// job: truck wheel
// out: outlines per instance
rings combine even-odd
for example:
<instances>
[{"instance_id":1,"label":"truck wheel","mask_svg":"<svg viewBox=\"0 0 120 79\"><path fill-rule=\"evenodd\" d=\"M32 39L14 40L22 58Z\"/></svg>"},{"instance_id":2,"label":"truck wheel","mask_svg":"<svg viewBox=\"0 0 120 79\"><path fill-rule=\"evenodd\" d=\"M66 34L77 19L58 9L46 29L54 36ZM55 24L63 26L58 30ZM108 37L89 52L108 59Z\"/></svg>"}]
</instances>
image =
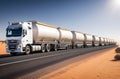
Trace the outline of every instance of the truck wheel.
<instances>
[{"instance_id":1,"label":"truck wheel","mask_svg":"<svg viewBox=\"0 0 120 79\"><path fill-rule=\"evenodd\" d=\"M30 50L32 50L30 46L28 44L25 48L25 54L27 54L27 55L31 53L32 51Z\"/></svg>"},{"instance_id":2,"label":"truck wheel","mask_svg":"<svg viewBox=\"0 0 120 79\"><path fill-rule=\"evenodd\" d=\"M49 52L50 52L51 47L50 44L47 44L46 47L46 51Z\"/></svg>"},{"instance_id":3,"label":"truck wheel","mask_svg":"<svg viewBox=\"0 0 120 79\"><path fill-rule=\"evenodd\" d=\"M44 54L45 50L45 45L43 45L45 44L41 45L41 50Z\"/></svg>"}]
</instances>

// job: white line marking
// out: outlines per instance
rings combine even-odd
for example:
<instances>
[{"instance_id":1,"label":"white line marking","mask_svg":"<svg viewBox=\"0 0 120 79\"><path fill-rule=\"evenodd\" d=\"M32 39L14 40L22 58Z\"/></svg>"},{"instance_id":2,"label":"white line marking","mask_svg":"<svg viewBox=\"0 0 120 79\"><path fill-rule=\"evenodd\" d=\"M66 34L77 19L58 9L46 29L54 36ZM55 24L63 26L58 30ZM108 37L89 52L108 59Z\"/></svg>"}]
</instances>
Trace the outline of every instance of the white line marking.
<instances>
[{"instance_id":1,"label":"white line marking","mask_svg":"<svg viewBox=\"0 0 120 79\"><path fill-rule=\"evenodd\" d=\"M0 66L3 66L13 64L24 62L29 61L36 60L42 58L50 57L59 55L63 55L61 54L54 54L56 55L51 55L39 57L35 58L29 59L18 61L8 63L0 64Z\"/></svg>"}]
</instances>

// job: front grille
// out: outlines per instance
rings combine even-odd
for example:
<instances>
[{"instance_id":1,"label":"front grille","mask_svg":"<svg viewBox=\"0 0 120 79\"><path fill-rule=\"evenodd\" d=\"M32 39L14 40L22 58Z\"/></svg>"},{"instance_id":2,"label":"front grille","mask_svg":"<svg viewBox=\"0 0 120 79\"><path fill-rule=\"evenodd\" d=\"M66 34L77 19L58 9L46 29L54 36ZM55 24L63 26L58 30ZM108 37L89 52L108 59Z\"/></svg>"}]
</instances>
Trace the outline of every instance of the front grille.
<instances>
[{"instance_id":1,"label":"front grille","mask_svg":"<svg viewBox=\"0 0 120 79\"><path fill-rule=\"evenodd\" d=\"M8 40L8 44L13 44L11 45L15 44L18 44L18 40Z\"/></svg>"},{"instance_id":2,"label":"front grille","mask_svg":"<svg viewBox=\"0 0 120 79\"><path fill-rule=\"evenodd\" d=\"M9 50L13 50L17 49L17 45L9 45L8 49L9 47Z\"/></svg>"},{"instance_id":3,"label":"front grille","mask_svg":"<svg viewBox=\"0 0 120 79\"><path fill-rule=\"evenodd\" d=\"M19 41L17 40L8 40L8 49L11 50L16 50L19 43Z\"/></svg>"}]
</instances>

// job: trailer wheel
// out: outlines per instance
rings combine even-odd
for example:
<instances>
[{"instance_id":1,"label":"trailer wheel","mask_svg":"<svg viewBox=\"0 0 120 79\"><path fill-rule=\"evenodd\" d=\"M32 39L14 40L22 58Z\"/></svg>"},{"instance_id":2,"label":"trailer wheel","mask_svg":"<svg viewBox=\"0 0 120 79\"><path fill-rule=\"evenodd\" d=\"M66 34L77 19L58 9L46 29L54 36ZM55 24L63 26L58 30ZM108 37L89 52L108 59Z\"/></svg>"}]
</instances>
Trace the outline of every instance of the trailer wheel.
<instances>
[{"instance_id":1,"label":"trailer wheel","mask_svg":"<svg viewBox=\"0 0 120 79\"><path fill-rule=\"evenodd\" d=\"M44 54L45 50L45 44L42 44L41 46L41 50Z\"/></svg>"},{"instance_id":2,"label":"trailer wheel","mask_svg":"<svg viewBox=\"0 0 120 79\"><path fill-rule=\"evenodd\" d=\"M67 50L68 50L69 46L68 45L64 48Z\"/></svg>"},{"instance_id":3,"label":"trailer wheel","mask_svg":"<svg viewBox=\"0 0 120 79\"><path fill-rule=\"evenodd\" d=\"M53 50L56 51L58 50L58 48L57 44L55 44Z\"/></svg>"},{"instance_id":4,"label":"trailer wheel","mask_svg":"<svg viewBox=\"0 0 120 79\"><path fill-rule=\"evenodd\" d=\"M28 45L25 47L25 54L27 55L31 53L32 51L31 47Z\"/></svg>"},{"instance_id":5,"label":"trailer wheel","mask_svg":"<svg viewBox=\"0 0 120 79\"><path fill-rule=\"evenodd\" d=\"M51 47L50 44L47 44L46 47L46 51L49 52L50 52Z\"/></svg>"}]
</instances>

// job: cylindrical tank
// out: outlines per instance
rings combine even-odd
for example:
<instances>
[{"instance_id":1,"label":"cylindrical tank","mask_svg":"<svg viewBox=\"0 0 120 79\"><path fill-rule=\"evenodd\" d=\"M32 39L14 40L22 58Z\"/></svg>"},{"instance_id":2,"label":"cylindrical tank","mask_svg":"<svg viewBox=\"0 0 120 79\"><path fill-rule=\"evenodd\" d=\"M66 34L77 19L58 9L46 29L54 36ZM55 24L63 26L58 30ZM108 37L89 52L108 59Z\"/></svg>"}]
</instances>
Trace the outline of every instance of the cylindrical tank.
<instances>
[{"instance_id":1,"label":"cylindrical tank","mask_svg":"<svg viewBox=\"0 0 120 79\"><path fill-rule=\"evenodd\" d=\"M40 23L41 22L37 23L39 22L33 22L33 38L34 42L44 42L42 41L47 42L54 42L59 40L60 36L58 29L55 27L50 26L46 24Z\"/></svg>"},{"instance_id":2,"label":"cylindrical tank","mask_svg":"<svg viewBox=\"0 0 120 79\"><path fill-rule=\"evenodd\" d=\"M108 42L108 38L104 38L105 40L105 45L106 45L110 44Z\"/></svg>"},{"instance_id":3,"label":"cylindrical tank","mask_svg":"<svg viewBox=\"0 0 120 79\"><path fill-rule=\"evenodd\" d=\"M108 43L112 42L110 41L112 40L108 38Z\"/></svg>"},{"instance_id":4,"label":"cylindrical tank","mask_svg":"<svg viewBox=\"0 0 120 79\"><path fill-rule=\"evenodd\" d=\"M85 39L84 34L84 33L73 31L72 30L73 36L73 42L76 43L83 43Z\"/></svg>"},{"instance_id":5,"label":"cylindrical tank","mask_svg":"<svg viewBox=\"0 0 120 79\"><path fill-rule=\"evenodd\" d=\"M60 43L72 43L73 35L71 31L66 29L60 28L58 28L60 36L60 40L59 38Z\"/></svg>"},{"instance_id":6,"label":"cylindrical tank","mask_svg":"<svg viewBox=\"0 0 120 79\"><path fill-rule=\"evenodd\" d=\"M94 35L93 36L93 45L95 46L99 46L99 37Z\"/></svg>"},{"instance_id":7,"label":"cylindrical tank","mask_svg":"<svg viewBox=\"0 0 120 79\"><path fill-rule=\"evenodd\" d=\"M81 47L84 45L84 39L85 41L84 33L79 32L75 31L72 31L73 35L73 42L74 46Z\"/></svg>"},{"instance_id":8,"label":"cylindrical tank","mask_svg":"<svg viewBox=\"0 0 120 79\"><path fill-rule=\"evenodd\" d=\"M111 45L112 41L113 40L109 39L109 45Z\"/></svg>"},{"instance_id":9,"label":"cylindrical tank","mask_svg":"<svg viewBox=\"0 0 120 79\"><path fill-rule=\"evenodd\" d=\"M115 40L112 39L112 44L111 42L112 45L116 44Z\"/></svg>"},{"instance_id":10,"label":"cylindrical tank","mask_svg":"<svg viewBox=\"0 0 120 79\"><path fill-rule=\"evenodd\" d=\"M93 38L91 34L84 34L85 38L85 45L90 46L92 46L92 42Z\"/></svg>"},{"instance_id":11,"label":"cylindrical tank","mask_svg":"<svg viewBox=\"0 0 120 79\"><path fill-rule=\"evenodd\" d=\"M107 38L107 45L109 45L109 38Z\"/></svg>"},{"instance_id":12,"label":"cylindrical tank","mask_svg":"<svg viewBox=\"0 0 120 79\"><path fill-rule=\"evenodd\" d=\"M115 43L117 43L114 39L112 44L115 45L117 44Z\"/></svg>"},{"instance_id":13,"label":"cylindrical tank","mask_svg":"<svg viewBox=\"0 0 120 79\"><path fill-rule=\"evenodd\" d=\"M103 37L99 37L99 41L100 39L99 44L101 46L105 45L104 44L104 38Z\"/></svg>"},{"instance_id":14,"label":"cylindrical tank","mask_svg":"<svg viewBox=\"0 0 120 79\"><path fill-rule=\"evenodd\" d=\"M110 45L112 45L112 39L110 39Z\"/></svg>"}]
</instances>

